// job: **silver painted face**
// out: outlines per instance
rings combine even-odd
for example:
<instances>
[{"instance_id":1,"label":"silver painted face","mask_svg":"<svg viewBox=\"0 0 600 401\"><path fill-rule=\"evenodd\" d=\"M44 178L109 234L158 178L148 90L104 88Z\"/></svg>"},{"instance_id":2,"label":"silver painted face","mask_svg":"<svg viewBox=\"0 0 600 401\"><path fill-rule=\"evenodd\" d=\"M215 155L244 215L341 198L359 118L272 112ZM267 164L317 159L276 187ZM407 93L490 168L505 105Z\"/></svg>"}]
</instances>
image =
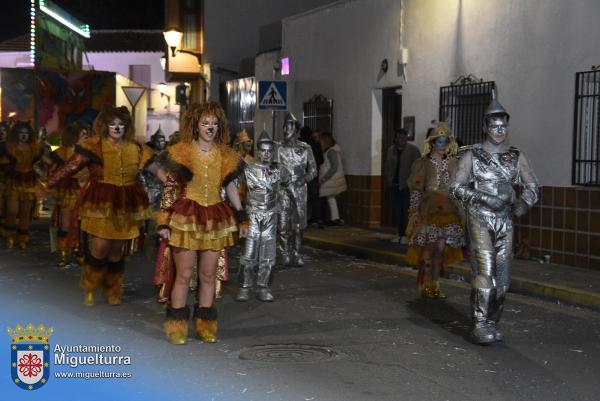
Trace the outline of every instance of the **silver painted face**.
<instances>
[{"instance_id":1,"label":"silver painted face","mask_svg":"<svg viewBox=\"0 0 600 401\"><path fill-rule=\"evenodd\" d=\"M257 153L259 160L263 163L269 163L273 160L274 152L274 148L273 144L269 143L260 143L258 146Z\"/></svg>"},{"instance_id":2,"label":"silver painted face","mask_svg":"<svg viewBox=\"0 0 600 401\"><path fill-rule=\"evenodd\" d=\"M164 137L159 137L156 141L156 145L158 149L162 150L164 149L166 145L166 141Z\"/></svg>"},{"instance_id":3,"label":"silver painted face","mask_svg":"<svg viewBox=\"0 0 600 401\"><path fill-rule=\"evenodd\" d=\"M286 140L289 140L294 138L297 132L296 125L297 124L293 121L288 121L285 123L284 130L284 135Z\"/></svg>"},{"instance_id":4,"label":"silver painted face","mask_svg":"<svg viewBox=\"0 0 600 401\"><path fill-rule=\"evenodd\" d=\"M115 118L108 126L108 131L109 137L115 140L120 140L124 135L126 126L122 120L118 118Z\"/></svg>"},{"instance_id":5,"label":"silver painted face","mask_svg":"<svg viewBox=\"0 0 600 401\"><path fill-rule=\"evenodd\" d=\"M486 131L489 139L493 144L498 145L502 144L506 139L508 131L508 122L506 116L500 117L491 117L487 120L486 127Z\"/></svg>"}]
</instances>

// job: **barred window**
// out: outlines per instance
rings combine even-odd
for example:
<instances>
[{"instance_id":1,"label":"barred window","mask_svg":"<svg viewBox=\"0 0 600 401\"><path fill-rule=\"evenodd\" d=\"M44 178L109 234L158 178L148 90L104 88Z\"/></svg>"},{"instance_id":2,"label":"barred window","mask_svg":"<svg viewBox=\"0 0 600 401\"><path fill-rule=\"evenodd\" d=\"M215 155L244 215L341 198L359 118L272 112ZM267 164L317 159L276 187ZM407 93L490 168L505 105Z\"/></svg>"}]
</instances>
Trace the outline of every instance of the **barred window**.
<instances>
[{"instance_id":1,"label":"barred window","mask_svg":"<svg viewBox=\"0 0 600 401\"><path fill-rule=\"evenodd\" d=\"M495 88L495 82L491 81L483 82L483 79L478 79L471 75L465 77L461 77L450 85L440 88L439 119L442 121L449 121L458 141L460 145L469 145L482 142L484 139L484 134L482 128L484 113L492 98L492 92Z\"/></svg>"},{"instance_id":2,"label":"barred window","mask_svg":"<svg viewBox=\"0 0 600 401\"><path fill-rule=\"evenodd\" d=\"M309 126L313 131L326 132L333 132L333 100L327 98L322 95L315 95L307 102L303 103L303 126Z\"/></svg>"},{"instance_id":3,"label":"barred window","mask_svg":"<svg viewBox=\"0 0 600 401\"><path fill-rule=\"evenodd\" d=\"M591 71L580 72L576 73L575 84L575 102L573 146L572 185L600 186L600 66L594 66Z\"/></svg>"}]
</instances>

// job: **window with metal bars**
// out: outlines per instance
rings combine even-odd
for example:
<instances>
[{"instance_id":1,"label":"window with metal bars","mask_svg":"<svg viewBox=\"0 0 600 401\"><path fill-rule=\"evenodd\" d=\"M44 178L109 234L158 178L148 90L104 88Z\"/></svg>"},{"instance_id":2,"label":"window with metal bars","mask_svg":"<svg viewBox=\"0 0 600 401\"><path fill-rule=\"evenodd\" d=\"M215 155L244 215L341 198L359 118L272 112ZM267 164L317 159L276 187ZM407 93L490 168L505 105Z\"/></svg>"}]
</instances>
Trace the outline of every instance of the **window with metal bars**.
<instances>
[{"instance_id":1,"label":"window with metal bars","mask_svg":"<svg viewBox=\"0 0 600 401\"><path fill-rule=\"evenodd\" d=\"M484 134L482 128L484 113L492 98L492 92L495 88L495 81L489 81L485 82L470 75L466 77L461 77L450 85L440 88L439 119L442 121L449 121L456 137L460 145L469 145L482 142L484 138Z\"/></svg>"},{"instance_id":2,"label":"window with metal bars","mask_svg":"<svg viewBox=\"0 0 600 401\"><path fill-rule=\"evenodd\" d=\"M577 72L575 79L575 103L573 137L572 185L600 186L600 66L593 66L591 71Z\"/></svg>"},{"instance_id":3,"label":"window with metal bars","mask_svg":"<svg viewBox=\"0 0 600 401\"><path fill-rule=\"evenodd\" d=\"M326 132L333 132L333 100L327 98L322 95L315 95L307 102L303 103L303 126L309 126L313 131Z\"/></svg>"}]
</instances>

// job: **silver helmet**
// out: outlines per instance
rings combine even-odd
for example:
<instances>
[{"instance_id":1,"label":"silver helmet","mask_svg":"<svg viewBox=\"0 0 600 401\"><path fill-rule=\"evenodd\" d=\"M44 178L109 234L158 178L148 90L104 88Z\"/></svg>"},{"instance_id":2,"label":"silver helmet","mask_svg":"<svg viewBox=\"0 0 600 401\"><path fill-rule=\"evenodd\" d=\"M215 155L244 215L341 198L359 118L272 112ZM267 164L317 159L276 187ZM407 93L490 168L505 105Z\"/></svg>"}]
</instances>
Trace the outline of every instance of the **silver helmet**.
<instances>
[{"instance_id":1,"label":"silver helmet","mask_svg":"<svg viewBox=\"0 0 600 401\"><path fill-rule=\"evenodd\" d=\"M493 115L501 116L502 115L506 116L507 120L510 120L510 115L506 110L500 103L497 98L496 91L492 89L492 100L486 109L484 115L484 119L486 119Z\"/></svg>"},{"instance_id":2,"label":"silver helmet","mask_svg":"<svg viewBox=\"0 0 600 401\"><path fill-rule=\"evenodd\" d=\"M284 126L289 122L293 122L297 124L298 124L298 121L296 117L291 112L287 112L285 115L284 122Z\"/></svg>"},{"instance_id":3,"label":"silver helmet","mask_svg":"<svg viewBox=\"0 0 600 401\"><path fill-rule=\"evenodd\" d=\"M271 138L269 134L264 130L259 134L257 141L257 146L261 144L262 143L267 143L274 144L274 142Z\"/></svg>"}]
</instances>

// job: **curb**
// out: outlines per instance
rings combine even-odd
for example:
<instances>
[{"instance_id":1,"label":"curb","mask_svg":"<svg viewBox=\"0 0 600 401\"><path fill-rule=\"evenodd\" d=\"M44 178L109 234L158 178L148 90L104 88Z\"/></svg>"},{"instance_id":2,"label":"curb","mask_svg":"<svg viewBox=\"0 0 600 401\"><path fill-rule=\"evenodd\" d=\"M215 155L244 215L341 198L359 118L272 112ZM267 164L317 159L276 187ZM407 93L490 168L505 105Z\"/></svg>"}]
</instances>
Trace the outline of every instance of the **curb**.
<instances>
[{"instance_id":1,"label":"curb","mask_svg":"<svg viewBox=\"0 0 600 401\"><path fill-rule=\"evenodd\" d=\"M509 291L515 293L542 298L550 301L586 307L600 311L600 294L533 280L517 276L512 276L511 283ZM397 252L369 249L362 246L353 245L330 239L324 239L310 236L305 234L304 239L305 244L316 248L333 251L363 259L382 263L406 266L405 254ZM445 268L447 274L454 274L463 276L468 284L471 271L470 267L466 263L457 266Z\"/></svg>"}]
</instances>

